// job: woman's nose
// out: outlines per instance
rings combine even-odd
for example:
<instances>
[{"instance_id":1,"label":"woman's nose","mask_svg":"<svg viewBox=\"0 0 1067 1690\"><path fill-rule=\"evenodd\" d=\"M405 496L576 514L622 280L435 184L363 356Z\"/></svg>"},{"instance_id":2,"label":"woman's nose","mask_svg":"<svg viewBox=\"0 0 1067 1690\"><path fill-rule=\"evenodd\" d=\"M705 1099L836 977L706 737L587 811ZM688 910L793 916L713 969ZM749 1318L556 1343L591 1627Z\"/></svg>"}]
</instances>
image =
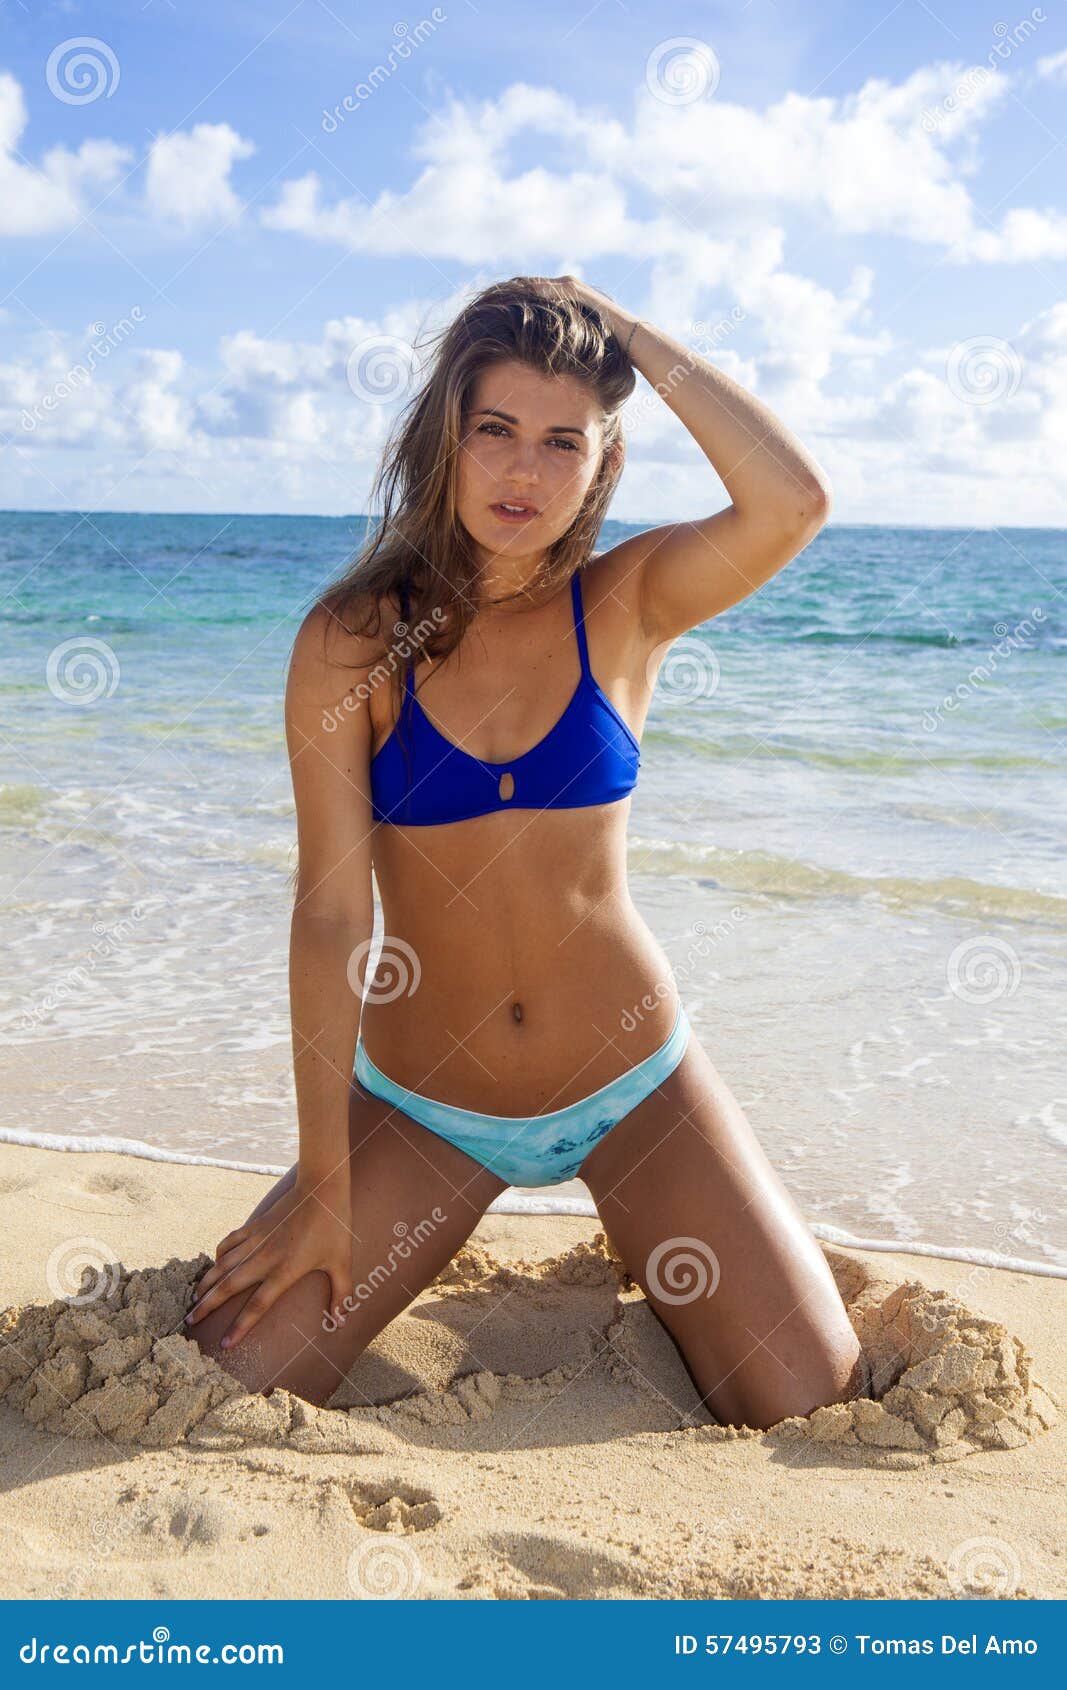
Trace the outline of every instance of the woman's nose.
<instances>
[{"instance_id":1,"label":"woman's nose","mask_svg":"<svg viewBox=\"0 0 1067 1690\"><path fill-rule=\"evenodd\" d=\"M511 474L524 476L536 476L538 468L538 449L536 443L513 443L512 450L508 455L508 469Z\"/></svg>"}]
</instances>

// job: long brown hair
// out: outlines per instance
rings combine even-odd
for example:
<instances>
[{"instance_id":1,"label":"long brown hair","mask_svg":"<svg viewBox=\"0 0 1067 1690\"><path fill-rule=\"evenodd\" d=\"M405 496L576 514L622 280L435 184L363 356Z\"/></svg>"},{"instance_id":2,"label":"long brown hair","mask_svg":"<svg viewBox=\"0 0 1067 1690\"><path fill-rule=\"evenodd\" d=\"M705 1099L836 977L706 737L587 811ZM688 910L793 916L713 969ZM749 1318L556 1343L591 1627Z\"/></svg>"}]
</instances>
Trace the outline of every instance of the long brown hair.
<instances>
[{"instance_id":1,"label":"long brown hair","mask_svg":"<svg viewBox=\"0 0 1067 1690\"><path fill-rule=\"evenodd\" d=\"M370 504L382 508L378 526L349 567L319 594L319 602L352 634L380 633L382 597L393 592L406 607L405 620L392 628L402 639L388 672L396 706L416 650L441 659L454 649L479 610L474 542L456 516L456 472L464 425L478 375L493 363L517 359L543 375L576 377L591 389L601 407L602 451L600 467L574 523L548 549L535 577L521 591L535 598L548 595L589 558L626 459L620 411L636 384L634 369L600 311L576 298L548 296L534 278L520 276L490 285L465 305L450 324L429 340L438 342L421 386L396 420L373 483Z\"/></svg>"}]
</instances>

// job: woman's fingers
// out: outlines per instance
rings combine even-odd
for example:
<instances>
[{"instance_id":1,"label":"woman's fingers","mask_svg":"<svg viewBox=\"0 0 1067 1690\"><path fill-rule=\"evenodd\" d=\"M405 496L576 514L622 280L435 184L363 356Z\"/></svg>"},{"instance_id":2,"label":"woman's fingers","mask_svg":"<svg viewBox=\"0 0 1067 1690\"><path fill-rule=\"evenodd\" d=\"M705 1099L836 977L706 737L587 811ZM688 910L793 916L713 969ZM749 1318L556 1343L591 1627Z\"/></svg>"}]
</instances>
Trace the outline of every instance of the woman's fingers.
<instances>
[{"instance_id":1,"label":"woman's fingers","mask_svg":"<svg viewBox=\"0 0 1067 1690\"><path fill-rule=\"evenodd\" d=\"M256 1242L243 1241L222 1254L218 1258L205 1272L198 1283L196 1294L198 1302L205 1293L243 1261L248 1259L254 1254L257 1247Z\"/></svg>"},{"instance_id":2,"label":"woman's fingers","mask_svg":"<svg viewBox=\"0 0 1067 1690\"><path fill-rule=\"evenodd\" d=\"M246 1235L250 1223L246 1223L230 1232L216 1245L215 1256L225 1252Z\"/></svg>"},{"instance_id":3,"label":"woman's fingers","mask_svg":"<svg viewBox=\"0 0 1067 1690\"><path fill-rule=\"evenodd\" d=\"M351 1308L354 1288L351 1262L330 1271L331 1301L331 1312L335 1318L343 1318L346 1310Z\"/></svg>"},{"instance_id":4,"label":"woman's fingers","mask_svg":"<svg viewBox=\"0 0 1067 1690\"><path fill-rule=\"evenodd\" d=\"M244 1305L237 1317L221 1338L220 1344L221 1348L229 1348L239 1342L292 1283L290 1278L281 1274L275 1274L259 1284L256 1290Z\"/></svg>"},{"instance_id":5,"label":"woman's fingers","mask_svg":"<svg viewBox=\"0 0 1067 1690\"><path fill-rule=\"evenodd\" d=\"M198 1291L197 1300L185 1317L185 1323L191 1325L237 1292L263 1279L268 1271L267 1264L258 1260L257 1252L249 1252L238 1246L238 1252L210 1271L211 1282L206 1289L203 1280Z\"/></svg>"}]
</instances>

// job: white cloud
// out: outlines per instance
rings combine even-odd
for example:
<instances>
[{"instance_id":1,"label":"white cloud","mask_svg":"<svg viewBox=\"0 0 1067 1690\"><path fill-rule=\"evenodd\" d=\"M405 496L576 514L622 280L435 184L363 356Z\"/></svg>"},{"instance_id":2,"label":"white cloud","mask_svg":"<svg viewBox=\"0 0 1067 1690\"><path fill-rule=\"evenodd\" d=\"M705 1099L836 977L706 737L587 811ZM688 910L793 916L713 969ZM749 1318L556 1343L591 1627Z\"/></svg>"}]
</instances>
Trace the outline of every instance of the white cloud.
<instances>
[{"instance_id":1,"label":"white cloud","mask_svg":"<svg viewBox=\"0 0 1067 1690\"><path fill-rule=\"evenodd\" d=\"M1028 208L1018 208L1006 212L999 231L980 230L973 233L960 256L988 263L1014 263L1067 258L1067 216L1052 210L1044 211Z\"/></svg>"},{"instance_id":2,"label":"white cloud","mask_svg":"<svg viewBox=\"0 0 1067 1690\"><path fill-rule=\"evenodd\" d=\"M898 83L872 78L851 96L787 97L758 112L715 96L689 106L666 106L642 88L628 123L601 116L552 90L516 84L491 101L451 101L415 136L411 185L373 199L331 195L316 172L285 184L263 224L367 254L421 257L461 260L469 284L437 304L410 301L375 318L335 316L309 339L278 339L243 326L220 339L214 364L193 370L171 349L129 347L40 421L31 436L18 432L17 416L60 380L73 356L62 339L35 341L33 355L0 368L0 426L14 437L20 463L47 466L56 485L76 484L49 463L49 450L79 447L79 462L101 448L109 467L149 455L138 488L160 472L160 452L190 479L189 508L210 508L206 487L219 490L216 509L277 508L287 494L307 509L359 510L396 407L362 399L350 384L352 360L382 345L388 360L492 278L560 256L559 267L597 281L605 253L624 256L646 315L768 402L811 446L830 474L841 520L882 510L904 520L1021 519L1040 521L1065 518L1059 467L1067 440L1067 304L1005 329L1023 369L1019 387L996 404L962 402L945 378L951 347L901 347L871 312L875 273L847 247L845 269L835 272L834 236L887 236L923 245L953 262L1005 263L1067 256L1067 216L1052 208L1016 206L990 228L966 189L984 124L1009 86L1006 73L958 65L925 67ZM21 233L68 226L88 188L113 183L130 155L106 141L50 151L36 167L11 156L27 120L18 83L0 76L0 211ZM718 502L718 482L678 418L641 383L629 409L632 456L612 515L638 521L698 514ZM230 175L253 145L224 122L158 138L150 150L143 203L158 224L182 230L242 213ZM1054 55L1042 75L1057 76L1067 55ZM825 279L802 274L811 252ZM343 126L322 148L349 145ZM901 332L917 340L914 321L898 316Z\"/></svg>"},{"instance_id":3,"label":"white cloud","mask_svg":"<svg viewBox=\"0 0 1067 1690\"><path fill-rule=\"evenodd\" d=\"M85 211L93 209L89 194L98 196L116 183L133 155L131 149L103 139L87 140L75 151L53 146L36 166L20 156L19 141L28 119L22 88L9 72L0 73L0 236L31 237L61 232L75 225Z\"/></svg>"},{"instance_id":4,"label":"white cloud","mask_svg":"<svg viewBox=\"0 0 1067 1690\"><path fill-rule=\"evenodd\" d=\"M1057 53L1045 56L1038 60L1036 67L1036 72L1039 77L1048 78L1067 82L1067 47Z\"/></svg>"},{"instance_id":5,"label":"white cloud","mask_svg":"<svg viewBox=\"0 0 1067 1690\"><path fill-rule=\"evenodd\" d=\"M19 449L12 456L13 502L40 503L45 496L33 466L50 478L46 501L78 487L78 463L102 464L93 503L112 482L135 504L147 498L159 508L360 511L395 409L358 398L346 376L352 353L366 345L409 343L430 325L425 305L413 302L376 320L354 316L329 319L316 340L274 340L244 329L224 338L207 379L172 349L124 347L86 384L77 387L27 436L17 418L70 370L74 354L58 342L44 343L38 360L0 367L0 425ZM839 519L956 521L1065 520L1060 468L1067 443L1067 302L1053 307L1011 330L1006 355L1021 375L995 404L967 400L947 377L952 346L929 347L892 379L869 367L884 348L880 337L864 335L871 272L859 266L840 297L773 267L771 242L745 278L764 344L740 352L727 329L711 354L716 366L767 401L812 449L831 477ZM625 414L630 460L611 514L624 521L657 521L699 515L723 503L721 484L678 418L641 382ZM830 363L847 359L856 364L843 391L829 391ZM460 302L455 297L435 308L446 319Z\"/></svg>"},{"instance_id":6,"label":"white cloud","mask_svg":"<svg viewBox=\"0 0 1067 1690\"><path fill-rule=\"evenodd\" d=\"M145 189L146 203L159 219L187 227L207 221L224 221L239 215L242 206L228 179L234 163L252 155L255 146L227 124L199 123L191 130L158 137L152 143L148 160Z\"/></svg>"},{"instance_id":7,"label":"white cloud","mask_svg":"<svg viewBox=\"0 0 1067 1690\"><path fill-rule=\"evenodd\" d=\"M675 252L695 237L738 237L765 229L768 217L818 219L828 234L887 234L970 253L979 232L963 175L974 163L968 153L954 163L949 150L962 139L971 140L1010 86L1006 73L958 63L922 67L898 85L876 77L854 93L833 98L791 94L760 112L716 96L672 105L641 88L629 123L603 118L554 91L515 84L495 100L476 103L453 99L418 132L411 154L425 166L407 190L327 200L317 172L284 184L276 204L260 213L265 225L369 253L456 257L469 263L502 263L574 248L577 243L588 260L610 252L654 257L665 235ZM542 137L565 157L568 168L509 168L509 148ZM654 219L639 217L626 198L635 191L655 197ZM343 129L328 144L343 147Z\"/></svg>"}]
</instances>

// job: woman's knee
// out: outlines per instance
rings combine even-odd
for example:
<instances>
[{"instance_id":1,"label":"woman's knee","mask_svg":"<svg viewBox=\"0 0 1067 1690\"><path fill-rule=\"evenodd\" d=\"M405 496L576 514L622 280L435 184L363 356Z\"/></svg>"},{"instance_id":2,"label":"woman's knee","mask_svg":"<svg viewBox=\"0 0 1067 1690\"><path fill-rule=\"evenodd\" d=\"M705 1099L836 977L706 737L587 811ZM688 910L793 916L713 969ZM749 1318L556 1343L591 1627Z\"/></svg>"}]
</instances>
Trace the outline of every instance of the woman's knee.
<instances>
[{"instance_id":1,"label":"woman's knee","mask_svg":"<svg viewBox=\"0 0 1067 1690\"><path fill-rule=\"evenodd\" d=\"M285 1388L312 1402L326 1402L359 1352L360 1338L354 1321L338 1338L338 1327L330 1320L330 1283L327 1273L316 1269L291 1285L234 1346L223 1350L221 1340L254 1292L255 1286L239 1292L205 1316L188 1333L209 1356L253 1393L267 1395L276 1388Z\"/></svg>"},{"instance_id":2,"label":"woman's knee","mask_svg":"<svg viewBox=\"0 0 1067 1690\"><path fill-rule=\"evenodd\" d=\"M848 1334L807 1334L802 1357L785 1358L782 1345L758 1340L756 1334L750 1334L751 1349L733 1366L699 1344L682 1353L704 1403L721 1423L765 1430L790 1417L806 1417L822 1407L871 1395L871 1372L863 1351L851 1327Z\"/></svg>"}]
</instances>

